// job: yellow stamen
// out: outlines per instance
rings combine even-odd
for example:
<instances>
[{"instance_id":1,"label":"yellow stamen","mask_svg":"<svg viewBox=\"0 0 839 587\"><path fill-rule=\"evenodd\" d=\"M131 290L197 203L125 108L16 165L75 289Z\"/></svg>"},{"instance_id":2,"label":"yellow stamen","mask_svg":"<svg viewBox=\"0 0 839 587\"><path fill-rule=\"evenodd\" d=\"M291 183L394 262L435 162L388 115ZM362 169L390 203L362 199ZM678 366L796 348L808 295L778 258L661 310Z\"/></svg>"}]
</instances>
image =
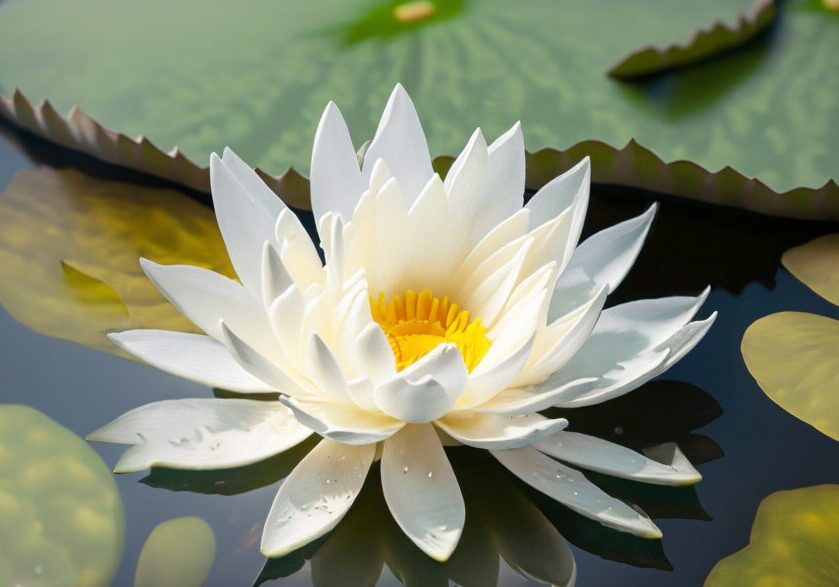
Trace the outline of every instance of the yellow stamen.
<instances>
[{"instance_id":1,"label":"yellow stamen","mask_svg":"<svg viewBox=\"0 0 839 587\"><path fill-rule=\"evenodd\" d=\"M470 321L470 312L461 309L447 298L434 297L429 289L418 293L408 289L403 296L395 295L388 300L382 292L376 299L371 295L370 302L372 316L385 332L394 354L398 371L407 367L442 343L454 343L459 349L470 373L483 358L492 344L479 318Z\"/></svg>"}]
</instances>

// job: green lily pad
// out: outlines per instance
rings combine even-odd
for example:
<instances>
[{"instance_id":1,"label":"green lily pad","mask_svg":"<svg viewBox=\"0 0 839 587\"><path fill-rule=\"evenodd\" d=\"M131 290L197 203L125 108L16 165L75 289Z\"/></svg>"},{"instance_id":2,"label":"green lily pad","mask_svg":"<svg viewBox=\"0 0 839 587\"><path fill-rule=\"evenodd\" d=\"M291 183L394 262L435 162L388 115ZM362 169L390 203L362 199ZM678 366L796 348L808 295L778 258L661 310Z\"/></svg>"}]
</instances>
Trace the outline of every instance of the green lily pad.
<instances>
[{"instance_id":1,"label":"green lily pad","mask_svg":"<svg viewBox=\"0 0 839 587\"><path fill-rule=\"evenodd\" d=\"M179 517L162 522L153 529L146 541L140 553L135 576L135 587L200 587L206 580L215 558L216 545L215 536L211 527L203 519L196 517Z\"/></svg>"},{"instance_id":2,"label":"green lily pad","mask_svg":"<svg viewBox=\"0 0 839 587\"><path fill-rule=\"evenodd\" d=\"M610 69L608 74L619 79L629 79L648 75L694 63L740 46L749 41L762 32L773 22L775 15L775 0L756 0L747 13L739 16L735 23L720 21L696 31L688 41L663 47L650 46L635 50Z\"/></svg>"},{"instance_id":3,"label":"green lily pad","mask_svg":"<svg viewBox=\"0 0 839 587\"><path fill-rule=\"evenodd\" d=\"M124 514L120 495L109 469L94 450L81 439L43 414L25 405L0 405L0 584L33 587L96 587L109 584L115 573L122 553L124 537Z\"/></svg>"},{"instance_id":4,"label":"green lily pad","mask_svg":"<svg viewBox=\"0 0 839 587\"><path fill-rule=\"evenodd\" d=\"M621 84L605 74L621 57L641 46L678 44L708 23L734 21L751 6L752 0L602 2L533 0L513 8L500 0L437 2L434 14L406 23L387 18L398 5L393 1L325 0L318 2L257 0L244 6L220 0L117 2L110 0L8 0L0 5L0 82L9 94L16 85L35 101L47 96L55 106L35 107L19 93L0 110L26 128L103 158L206 189L206 172L189 161L205 164L209 153L229 145L252 164L279 175L290 165L305 172L317 119L328 99L338 100L359 145L372 135L381 108L395 83L403 81L418 105L434 154L456 155L475 125L495 137L520 118L531 155L528 184L534 188L587 153L593 157L595 181L628 185L776 214L808 218L839 218L839 195L834 154L839 150L839 108L833 98L839 93L839 71L833 59L839 52L839 17L816 0L785 1L776 34L737 53L639 85ZM291 200L305 200L305 184L298 175L285 175L277 190ZM93 119L76 110L68 119L59 115L78 103ZM145 134L153 143L130 137Z\"/></svg>"},{"instance_id":5,"label":"green lily pad","mask_svg":"<svg viewBox=\"0 0 839 587\"><path fill-rule=\"evenodd\" d=\"M751 532L750 543L747 547L717 563L706 580L705 587L822 587L836 584L839 573L839 485L822 485L774 493L761 502Z\"/></svg>"},{"instance_id":6,"label":"green lily pad","mask_svg":"<svg viewBox=\"0 0 839 587\"><path fill-rule=\"evenodd\" d=\"M105 336L106 332L136 328L158 328L196 332L194 326L164 299L142 271L138 261L141 256L163 263L180 263L200 265L230 275L234 274L211 209L179 192L96 179L71 170L61 171L42 168L17 174L0 200L0 303L18 320L37 332L113 352L118 350Z\"/></svg>"}]
</instances>

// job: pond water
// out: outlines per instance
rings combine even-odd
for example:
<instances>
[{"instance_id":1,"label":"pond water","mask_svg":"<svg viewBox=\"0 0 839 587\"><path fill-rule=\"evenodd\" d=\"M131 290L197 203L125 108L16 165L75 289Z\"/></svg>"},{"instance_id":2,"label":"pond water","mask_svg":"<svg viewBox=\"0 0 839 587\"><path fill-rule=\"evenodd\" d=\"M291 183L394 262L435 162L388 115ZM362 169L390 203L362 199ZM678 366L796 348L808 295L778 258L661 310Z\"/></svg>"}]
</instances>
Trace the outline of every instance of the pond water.
<instances>
[{"instance_id":1,"label":"pond water","mask_svg":"<svg viewBox=\"0 0 839 587\"><path fill-rule=\"evenodd\" d=\"M839 318L837 309L805 287L779 265L782 251L833 230L830 226L772 219L604 186L594 186L586 233L636 214L657 198L663 205L636 267L608 304L644 297L698 293L707 283L714 287L700 317L719 310L719 319L701 344L671 371L623 399L570 414L571 429L594 431L605 438L639 448L674 439L705 477L695 488L652 488L594 478L615 495L642 506L665 532L663 541L645 541L599 527L524 488L497 465L470 450L459 448L450 452L467 500L467 530L455 558L443 567L422 556L395 530L376 483L369 483L353 512L325 539L287 558L267 563L257 549L262 525L281 479L293 462L276 458L263 465L225 473L205 474L159 471L116 477L125 513L125 544L113 583L133 585L139 554L151 531L161 522L186 515L202 517L215 533L216 550L207 585L310 584L315 577L320 583L358 584L375 579L385 584L445 585L446 581L482 585L495 580L504 585L534 584L569 568L568 552L551 540L553 527L567 540L576 565L577 585L700 585L716 561L746 545L757 505L773 491L839 481L839 445L778 407L764 395L746 370L739 350L743 332L755 319L780 310L800 310ZM161 399L209 396L213 391L99 350L33 332L4 309L0 311L0 371L4 381L0 402L31 405L81 437L133 407ZM2 126L0 140L0 190L5 190L16 173L42 165L58 168L72 167L94 177L138 182L138 177L59 150ZM92 445L110 467L121 450L120 446ZM59 478L46 489L58 495L65 489ZM40 236L35 225L34 235L44 239L58 238L47 229Z\"/></svg>"}]
</instances>

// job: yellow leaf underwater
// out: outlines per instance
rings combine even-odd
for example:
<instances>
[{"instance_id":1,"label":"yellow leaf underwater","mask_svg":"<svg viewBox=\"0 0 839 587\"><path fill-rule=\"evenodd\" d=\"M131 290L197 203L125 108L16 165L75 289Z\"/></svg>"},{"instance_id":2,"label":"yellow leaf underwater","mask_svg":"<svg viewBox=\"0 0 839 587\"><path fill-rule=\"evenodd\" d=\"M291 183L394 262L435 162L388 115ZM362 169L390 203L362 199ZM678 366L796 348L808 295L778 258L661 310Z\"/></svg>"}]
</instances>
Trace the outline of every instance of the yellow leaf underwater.
<instances>
[{"instance_id":1,"label":"yellow leaf underwater","mask_svg":"<svg viewBox=\"0 0 839 587\"><path fill-rule=\"evenodd\" d=\"M77 436L33 408L20 405L1 405L0 410L0 585L25 585L31 587L96 587L110 584L121 557L124 538L124 514L121 499L111 472L95 451Z\"/></svg>"},{"instance_id":2,"label":"yellow leaf underwater","mask_svg":"<svg viewBox=\"0 0 839 587\"><path fill-rule=\"evenodd\" d=\"M706 578L705 587L823 587L836 584L839 576L839 485L821 485L812 487L777 492L764 499L759 507L751 533L749 546L721 560Z\"/></svg>"},{"instance_id":3,"label":"yellow leaf underwater","mask_svg":"<svg viewBox=\"0 0 839 587\"><path fill-rule=\"evenodd\" d=\"M793 275L818 294L834 304L839 306L839 233L824 236L789 250L782 256L782 263Z\"/></svg>"},{"instance_id":4,"label":"yellow leaf underwater","mask_svg":"<svg viewBox=\"0 0 839 587\"><path fill-rule=\"evenodd\" d=\"M140 553L135 576L135 587L199 587L203 585L208 576L215 557L216 543L213 530L203 519L196 517L181 517L168 520L157 525L151 532Z\"/></svg>"},{"instance_id":5,"label":"yellow leaf underwater","mask_svg":"<svg viewBox=\"0 0 839 587\"><path fill-rule=\"evenodd\" d=\"M781 312L759 319L746 330L740 346L747 368L767 396L787 411L836 440L839 440L839 396L836 392L839 387L839 361L836 356L839 345L839 321L829 318L801 312Z\"/></svg>"},{"instance_id":6,"label":"yellow leaf underwater","mask_svg":"<svg viewBox=\"0 0 839 587\"><path fill-rule=\"evenodd\" d=\"M55 170L46 167L16 174L0 201L0 303L18 320L36 332L81 343L98 349L119 352L106 338L105 333L134 328L157 328L195 332L194 327L162 297L140 268L139 257L145 257L163 264L181 263L202 266L230 276L234 275L211 209L177 191L97 179L72 170Z\"/></svg>"}]
</instances>

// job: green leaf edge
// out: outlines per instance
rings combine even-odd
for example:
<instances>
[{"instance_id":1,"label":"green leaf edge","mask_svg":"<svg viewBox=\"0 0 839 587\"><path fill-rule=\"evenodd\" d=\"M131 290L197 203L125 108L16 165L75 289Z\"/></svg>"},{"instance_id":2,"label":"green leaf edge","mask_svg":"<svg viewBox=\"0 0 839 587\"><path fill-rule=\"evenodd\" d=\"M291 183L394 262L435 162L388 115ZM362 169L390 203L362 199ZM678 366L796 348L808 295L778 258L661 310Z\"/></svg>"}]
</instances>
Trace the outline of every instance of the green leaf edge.
<instances>
[{"instance_id":1,"label":"green leaf edge","mask_svg":"<svg viewBox=\"0 0 839 587\"><path fill-rule=\"evenodd\" d=\"M750 9L738 17L735 23L730 23L719 20L698 30L686 42L660 46L646 46L629 53L607 72L611 77L621 80L627 80L651 75L706 60L746 44L763 32L775 21L776 9L774 0L756 0Z\"/></svg>"},{"instance_id":2,"label":"green leaf edge","mask_svg":"<svg viewBox=\"0 0 839 587\"><path fill-rule=\"evenodd\" d=\"M714 173L693 162L685 160L665 162L649 149L632 139L620 149L599 140L582 141L564 150L548 148L527 154L527 189L536 190L587 155L592 158L593 182L626 186L769 215L806 220L839 220L839 186L833 178L820 187L800 187L781 193L776 192L757 178L750 178L728 166ZM64 117L45 98L36 107L19 89L15 89L11 97L0 95L0 115L22 129L64 147L87 154L103 161L163 179L200 192L210 193L209 167L196 165L176 147L166 153L143 135L133 138L105 127L76 106ZM262 178L290 207L311 210L308 179L290 166L282 175L274 176L260 169L256 170ZM451 163L452 157L437 157L434 169L445 170Z\"/></svg>"}]
</instances>

